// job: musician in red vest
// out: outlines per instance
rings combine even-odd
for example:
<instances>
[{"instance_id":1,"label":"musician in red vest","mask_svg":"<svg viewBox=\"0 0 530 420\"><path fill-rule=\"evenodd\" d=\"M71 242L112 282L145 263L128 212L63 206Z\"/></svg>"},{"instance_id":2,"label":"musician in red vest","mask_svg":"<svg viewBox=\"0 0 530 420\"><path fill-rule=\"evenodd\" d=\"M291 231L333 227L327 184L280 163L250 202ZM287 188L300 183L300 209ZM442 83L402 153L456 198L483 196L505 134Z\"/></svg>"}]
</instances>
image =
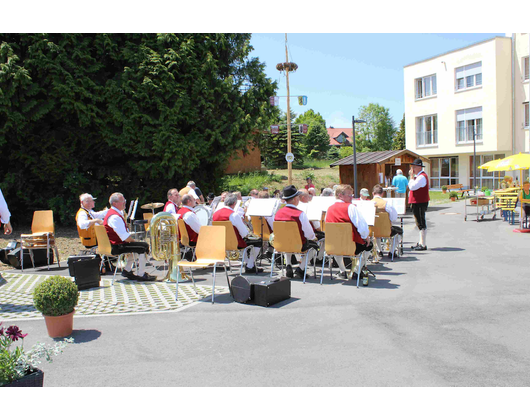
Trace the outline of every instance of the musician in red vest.
<instances>
[{"instance_id":1,"label":"musician in red vest","mask_svg":"<svg viewBox=\"0 0 530 420\"><path fill-rule=\"evenodd\" d=\"M337 187L335 191L335 196L338 201L329 207L326 213L325 223L352 223L353 240L356 244L356 250L355 255L359 255L362 251L370 251L373 246L370 240L368 225L362 215L354 204L352 204L353 196L353 188L349 185L342 184ZM334 257L339 267L340 273L339 278L344 279L348 279L342 255Z\"/></svg>"},{"instance_id":2,"label":"musician in red vest","mask_svg":"<svg viewBox=\"0 0 530 420\"><path fill-rule=\"evenodd\" d=\"M302 252L312 248L318 251L318 245L316 242L316 236L305 212L301 211L297 207L300 201L300 193L294 185L290 185L283 189L282 200L285 200L286 206L278 210L275 215L274 221L295 221L298 225L299 232L302 242ZM303 257L299 265L293 274L292 264L287 264L286 271L286 276L292 278L294 273L298 278L303 278L307 263L307 252ZM291 262L293 254L286 254L287 261Z\"/></svg>"},{"instance_id":3,"label":"musician in red vest","mask_svg":"<svg viewBox=\"0 0 530 420\"><path fill-rule=\"evenodd\" d=\"M249 230L241 217L235 210L238 199L237 195L232 193L227 195L224 202L224 207L216 211L213 216L213 221L229 221L232 223L238 242L238 249L243 249L249 246L253 246L250 256L246 264L245 273L258 274L264 270L255 266L255 262L262 245L261 239L253 240L246 238L249 234Z\"/></svg>"},{"instance_id":4,"label":"musician in red vest","mask_svg":"<svg viewBox=\"0 0 530 420\"><path fill-rule=\"evenodd\" d=\"M177 219L181 216L176 214L180 206L181 202L181 197L178 190L175 188L168 190L167 196L167 200L168 200L165 205L163 210L164 212L168 212L177 215Z\"/></svg>"},{"instance_id":5,"label":"musician in red vest","mask_svg":"<svg viewBox=\"0 0 530 420\"><path fill-rule=\"evenodd\" d=\"M430 199L429 192L429 179L427 175L423 170L424 166L422 160L418 158L411 165L409 173L409 181L408 185L409 189L409 202L412 206L413 213L416 221L416 224L420 232L420 236L419 243L415 246L411 248L418 251L427 250L426 237L427 230L426 221L426 213Z\"/></svg>"},{"instance_id":6,"label":"musician in red vest","mask_svg":"<svg viewBox=\"0 0 530 420\"><path fill-rule=\"evenodd\" d=\"M178 215L183 218L185 224L189 239L190 246L196 246L201 225L200 221L198 217L193 210L196 204L195 198L191 194L186 194L182 196L182 206L177 212Z\"/></svg>"},{"instance_id":7,"label":"musician in red vest","mask_svg":"<svg viewBox=\"0 0 530 420\"><path fill-rule=\"evenodd\" d=\"M150 275L145 272L146 259L145 254L149 252L149 245L144 242L138 242L133 239L128 229L123 215L126 205L126 201L122 193L113 193L109 200L111 207L107 212L103 222L112 247L112 255L118 255L128 253L138 254L138 265L137 276L132 271L132 266L134 259L130 257L127 258L126 265L122 272L123 276L131 280L146 281L156 280L156 277Z\"/></svg>"}]
</instances>

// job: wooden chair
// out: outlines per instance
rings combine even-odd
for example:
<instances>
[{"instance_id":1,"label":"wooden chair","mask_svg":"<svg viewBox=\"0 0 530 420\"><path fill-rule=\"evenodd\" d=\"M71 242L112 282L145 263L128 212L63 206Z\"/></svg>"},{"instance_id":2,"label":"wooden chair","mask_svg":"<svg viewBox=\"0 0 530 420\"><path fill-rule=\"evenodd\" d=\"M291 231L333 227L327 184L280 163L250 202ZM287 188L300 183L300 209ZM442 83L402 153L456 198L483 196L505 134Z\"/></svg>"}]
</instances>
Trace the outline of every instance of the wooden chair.
<instances>
[{"instance_id":1,"label":"wooden chair","mask_svg":"<svg viewBox=\"0 0 530 420\"><path fill-rule=\"evenodd\" d=\"M264 217L260 216L251 216L251 222L254 234L260 236L260 238L263 232L263 238L262 236L263 241L268 241L271 233L270 230L268 223Z\"/></svg>"},{"instance_id":2,"label":"wooden chair","mask_svg":"<svg viewBox=\"0 0 530 420\"><path fill-rule=\"evenodd\" d=\"M356 256L356 243L352 240L353 235L352 226L350 223L332 223L328 222L326 225L326 232L325 251L322 266L320 285L323 281L324 271L324 267L326 256L330 257L335 256L346 256L352 258L352 273L353 271L353 262L356 258L358 260L357 281L357 289L359 286L359 282L363 265L364 252L363 252ZM330 279L333 279L332 268L332 258L329 258Z\"/></svg>"},{"instance_id":3,"label":"wooden chair","mask_svg":"<svg viewBox=\"0 0 530 420\"><path fill-rule=\"evenodd\" d=\"M316 251L312 248L302 252L302 242L297 223L293 221L274 221L273 225L274 237L274 244L273 246L274 250L271 262L271 273L270 277L272 277L276 251L282 254L282 277L284 272L283 255L284 254L290 253L304 256L311 250L313 251L314 278L316 278L316 267L315 263L316 257ZM305 284L307 270L308 264L306 264L306 270L304 270L304 274L303 283Z\"/></svg>"},{"instance_id":4,"label":"wooden chair","mask_svg":"<svg viewBox=\"0 0 530 420\"><path fill-rule=\"evenodd\" d=\"M48 268L49 271L49 252L50 248L54 249L56 254L58 265L60 268L60 259L54 236L55 231L52 210L43 210L34 212L31 229L33 233L29 234L21 234L21 269L23 272L24 266L23 260L24 256L24 249L28 249L30 252L30 256L32 263L34 269L35 267L33 253L33 249L42 249L46 248Z\"/></svg>"},{"instance_id":5,"label":"wooden chair","mask_svg":"<svg viewBox=\"0 0 530 420\"><path fill-rule=\"evenodd\" d=\"M182 217L180 217L177 221L178 225L181 245L184 245L183 258L189 249L193 250L193 255L192 259L195 258L196 248L196 246L191 246L190 243L189 236L187 230L186 225Z\"/></svg>"},{"instance_id":6,"label":"wooden chair","mask_svg":"<svg viewBox=\"0 0 530 420\"><path fill-rule=\"evenodd\" d=\"M390 250L392 262L394 258L394 254L396 246L396 240L398 235L391 236L392 223L390 221L388 213L384 212L375 214L375 222L373 227L369 227L371 236L376 239L384 239L392 243ZM377 254L377 250L374 245L373 252L374 258L378 258Z\"/></svg>"},{"instance_id":7,"label":"wooden chair","mask_svg":"<svg viewBox=\"0 0 530 420\"><path fill-rule=\"evenodd\" d=\"M224 266L229 289L231 288L225 263L226 245L226 228L223 226L201 226L199 236L196 248L196 254L197 258L195 262L179 261L177 265L180 267L188 267L192 280L195 286L192 270L194 268L204 268L213 266L212 304L214 303L215 297L215 291L216 269L219 264ZM180 278L180 269L177 276L175 299L178 300L178 286Z\"/></svg>"},{"instance_id":8,"label":"wooden chair","mask_svg":"<svg viewBox=\"0 0 530 420\"><path fill-rule=\"evenodd\" d=\"M100 271L106 257L110 267L110 258L114 259L116 262L116 267L113 275L112 282L112 286L114 283L115 277L118 269L118 265L117 261L119 256L112 254L112 247L108 235L106 231L105 226L99 225L94 225L96 236L98 243L98 253L101 257Z\"/></svg>"},{"instance_id":9,"label":"wooden chair","mask_svg":"<svg viewBox=\"0 0 530 420\"><path fill-rule=\"evenodd\" d=\"M226 253L226 259L229 265L229 271L231 271L231 256L236 252L241 253L241 262L238 256L237 261L241 264L240 273L241 276L243 268L245 262L250 258L246 255L255 247L251 246L248 246L241 250L238 249L238 242L237 237L234 230L234 227L230 221L213 221L212 224L214 226L223 226L226 230L226 241L225 245Z\"/></svg>"}]
</instances>

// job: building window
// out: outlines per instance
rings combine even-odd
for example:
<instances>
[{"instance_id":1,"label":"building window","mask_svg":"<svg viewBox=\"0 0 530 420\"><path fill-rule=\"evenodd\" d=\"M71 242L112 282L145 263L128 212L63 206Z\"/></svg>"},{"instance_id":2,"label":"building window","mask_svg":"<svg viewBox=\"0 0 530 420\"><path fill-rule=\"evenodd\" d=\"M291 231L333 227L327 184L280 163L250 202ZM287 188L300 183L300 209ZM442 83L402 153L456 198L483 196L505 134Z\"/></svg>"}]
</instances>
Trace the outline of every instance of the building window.
<instances>
[{"instance_id":1,"label":"building window","mask_svg":"<svg viewBox=\"0 0 530 420\"><path fill-rule=\"evenodd\" d=\"M456 81L455 86L455 90L459 91L478 86L482 86L482 69L481 62L480 62L456 68L455 73Z\"/></svg>"},{"instance_id":2,"label":"building window","mask_svg":"<svg viewBox=\"0 0 530 420\"><path fill-rule=\"evenodd\" d=\"M502 182L505 175L505 171L490 172L486 169L479 169L478 167L485 163L486 163L495 159L501 159L505 157L505 154L498 154L494 155L477 155L476 158L477 189L481 189L482 187L486 187L490 189L496 189L500 188L500 182ZM470 157L470 174L469 178L470 182L470 186L473 186L473 178L474 174L473 167L473 154Z\"/></svg>"},{"instance_id":3,"label":"building window","mask_svg":"<svg viewBox=\"0 0 530 420\"><path fill-rule=\"evenodd\" d=\"M525 128L529 128L530 124L530 118L529 107L529 103L527 102L525 103L524 104L524 126Z\"/></svg>"},{"instance_id":4,"label":"building window","mask_svg":"<svg viewBox=\"0 0 530 420\"><path fill-rule=\"evenodd\" d=\"M416 138L418 147L425 146L430 146L438 144L437 137L437 115L432 115L428 116L416 117Z\"/></svg>"},{"instance_id":5,"label":"building window","mask_svg":"<svg viewBox=\"0 0 530 420\"><path fill-rule=\"evenodd\" d=\"M478 142L482 142L483 137L482 118L482 107L477 107L458 111L457 110L456 121L456 144L473 143L473 135L475 135L475 140Z\"/></svg>"},{"instance_id":6,"label":"building window","mask_svg":"<svg viewBox=\"0 0 530 420\"><path fill-rule=\"evenodd\" d=\"M431 163L430 186L432 188L440 188L444 185L453 185L458 183L459 177L458 157L444 157L442 158L430 158Z\"/></svg>"},{"instance_id":7,"label":"building window","mask_svg":"<svg viewBox=\"0 0 530 420\"><path fill-rule=\"evenodd\" d=\"M436 75L426 76L421 78L415 79L416 91L416 99L419 99L427 97L434 96L437 94L437 90Z\"/></svg>"},{"instance_id":8,"label":"building window","mask_svg":"<svg viewBox=\"0 0 530 420\"><path fill-rule=\"evenodd\" d=\"M530 67L529 58L528 56L522 58L523 77L523 81L528 81L530 77Z\"/></svg>"}]
</instances>

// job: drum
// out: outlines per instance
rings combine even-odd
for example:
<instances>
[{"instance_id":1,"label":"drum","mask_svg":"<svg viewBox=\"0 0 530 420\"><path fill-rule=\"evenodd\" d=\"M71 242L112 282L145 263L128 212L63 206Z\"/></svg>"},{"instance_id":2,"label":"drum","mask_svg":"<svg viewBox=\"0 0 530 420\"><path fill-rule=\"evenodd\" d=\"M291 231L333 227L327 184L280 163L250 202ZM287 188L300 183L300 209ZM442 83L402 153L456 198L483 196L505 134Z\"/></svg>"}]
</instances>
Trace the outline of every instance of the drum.
<instances>
[{"instance_id":1,"label":"drum","mask_svg":"<svg viewBox=\"0 0 530 420\"><path fill-rule=\"evenodd\" d=\"M202 205L196 205L193 210L199 219L201 226L204 226L211 225L210 211L205 207Z\"/></svg>"}]
</instances>

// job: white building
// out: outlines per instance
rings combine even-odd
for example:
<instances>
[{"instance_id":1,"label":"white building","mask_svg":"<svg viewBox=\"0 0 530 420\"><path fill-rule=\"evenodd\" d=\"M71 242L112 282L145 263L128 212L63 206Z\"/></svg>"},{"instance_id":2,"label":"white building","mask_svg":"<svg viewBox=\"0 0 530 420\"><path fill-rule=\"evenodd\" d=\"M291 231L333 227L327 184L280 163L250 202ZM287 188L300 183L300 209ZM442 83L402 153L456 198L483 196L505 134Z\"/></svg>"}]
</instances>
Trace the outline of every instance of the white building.
<instances>
[{"instance_id":1,"label":"white building","mask_svg":"<svg viewBox=\"0 0 530 420\"><path fill-rule=\"evenodd\" d=\"M454 184L473 185L473 165L474 145L476 149L476 167L487 161L521 152L530 152L529 124L529 56L530 34L508 34L504 37L497 37L405 66L404 71L406 148L431 160L427 172L430 176L431 188L438 188L443 185ZM477 169L477 187L498 187L498 181L505 173L492 173ZM509 174L518 178L520 173ZM525 170L524 179L529 175Z\"/></svg>"}]
</instances>

